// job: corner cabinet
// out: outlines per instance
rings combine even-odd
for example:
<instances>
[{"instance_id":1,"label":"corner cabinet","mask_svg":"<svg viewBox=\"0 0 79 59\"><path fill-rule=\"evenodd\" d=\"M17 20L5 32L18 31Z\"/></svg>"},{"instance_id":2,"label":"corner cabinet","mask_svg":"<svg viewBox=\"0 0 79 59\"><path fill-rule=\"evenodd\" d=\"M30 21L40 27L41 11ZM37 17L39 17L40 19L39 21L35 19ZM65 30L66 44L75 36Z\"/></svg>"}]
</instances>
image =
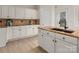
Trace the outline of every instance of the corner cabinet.
<instances>
[{"instance_id":1,"label":"corner cabinet","mask_svg":"<svg viewBox=\"0 0 79 59\"><path fill-rule=\"evenodd\" d=\"M47 52L54 53L54 52L57 53L77 53L77 49L78 51L77 46L77 38L72 37L60 34L48 31L40 29L39 30L39 39L38 40L39 46L46 50Z\"/></svg>"}]
</instances>

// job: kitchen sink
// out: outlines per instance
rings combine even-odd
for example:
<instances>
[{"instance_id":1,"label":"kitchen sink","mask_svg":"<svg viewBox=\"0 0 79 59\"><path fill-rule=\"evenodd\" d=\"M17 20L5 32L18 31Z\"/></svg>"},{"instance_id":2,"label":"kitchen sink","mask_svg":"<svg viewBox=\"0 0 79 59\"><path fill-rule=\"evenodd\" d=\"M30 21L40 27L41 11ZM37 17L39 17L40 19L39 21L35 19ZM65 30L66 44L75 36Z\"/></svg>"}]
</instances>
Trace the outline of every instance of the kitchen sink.
<instances>
[{"instance_id":1,"label":"kitchen sink","mask_svg":"<svg viewBox=\"0 0 79 59\"><path fill-rule=\"evenodd\" d=\"M64 32L69 33L73 33L75 31L69 30L68 30L57 28L51 28L49 29L54 30Z\"/></svg>"}]
</instances>

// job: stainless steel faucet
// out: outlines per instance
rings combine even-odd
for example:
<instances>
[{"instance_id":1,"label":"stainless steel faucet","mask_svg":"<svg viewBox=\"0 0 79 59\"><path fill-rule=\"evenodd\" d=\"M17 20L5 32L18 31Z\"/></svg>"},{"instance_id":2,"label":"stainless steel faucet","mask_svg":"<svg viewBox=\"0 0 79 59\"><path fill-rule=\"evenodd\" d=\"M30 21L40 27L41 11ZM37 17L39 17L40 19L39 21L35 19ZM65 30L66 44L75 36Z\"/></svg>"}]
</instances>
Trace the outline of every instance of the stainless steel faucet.
<instances>
[{"instance_id":1,"label":"stainless steel faucet","mask_svg":"<svg viewBox=\"0 0 79 59\"><path fill-rule=\"evenodd\" d=\"M64 27L65 31L68 27L67 26L66 19L60 19L60 22L59 20L60 27Z\"/></svg>"}]
</instances>

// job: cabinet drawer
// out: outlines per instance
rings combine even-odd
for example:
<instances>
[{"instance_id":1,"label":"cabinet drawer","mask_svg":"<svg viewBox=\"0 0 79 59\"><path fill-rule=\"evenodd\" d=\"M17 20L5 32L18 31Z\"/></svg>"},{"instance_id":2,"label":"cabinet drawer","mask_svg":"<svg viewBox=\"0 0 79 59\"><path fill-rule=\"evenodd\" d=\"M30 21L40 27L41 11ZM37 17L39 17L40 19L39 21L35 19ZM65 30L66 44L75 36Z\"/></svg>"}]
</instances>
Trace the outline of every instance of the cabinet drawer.
<instances>
[{"instance_id":1,"label":"cabinet drawer","mask_svg":"<svg viewBox=\"0 0 79 59\"><path fill-rule=\"evenodd\" d=\"M46 35L49 36L53 37L55 34L55 33L49 31L45 31Z\"/></svg>"},{"instance_id":2,"label":"cabinet drawer","mask_svg":"<svg viewBox=\"0 0 79 59\"><path fill-rule=\"evenodd\" d=\"M61 34L56 33L55 36L57 41L58 40L63 40L64 38L65 37Z\"/></svg>"},{"instance_id":3,"label":"cabinet drawer","mask_svg":"<svg viewBox=\"0 0 79 59\"><path fill-rule=\"evenodd\" d=\"M69 43L77 45L77 38L76 38L69 36L56 33L55 36L57 41L58 40L63 40L69 42Z\"/></svg>"},{"instance_id":4,"label":"cabinet drawer","mask_svg":"<svg viewBox=\"0 0 79 59\"><path fill-rule=\"evenodd\" d=\"M72 37L68 36L65 36L64 42L65 41L66 41L73 44L77 45L77 38Z\"/></svg>"}]
</instances>

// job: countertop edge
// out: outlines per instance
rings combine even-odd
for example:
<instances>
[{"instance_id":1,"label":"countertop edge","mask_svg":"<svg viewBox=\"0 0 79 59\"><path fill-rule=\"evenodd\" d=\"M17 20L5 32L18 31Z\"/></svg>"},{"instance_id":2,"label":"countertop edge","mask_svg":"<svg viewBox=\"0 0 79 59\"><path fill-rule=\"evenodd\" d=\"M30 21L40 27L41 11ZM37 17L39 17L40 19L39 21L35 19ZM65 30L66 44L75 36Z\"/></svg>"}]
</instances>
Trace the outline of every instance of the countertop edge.
<instances>
[{"instance_id":1,"label":"countertop edge","mask_svg":"<svg viewBox=\"0 0 79 59\"><path fill-rule=\"evenodd\" d=\"M49 28L51 27L48 28L38 27L40 29L52 32L61 34L73 37L78 38L79 38L79 37L72 34L62 32L54 30L50 30Z\"/></svg>"}]
</instances>

